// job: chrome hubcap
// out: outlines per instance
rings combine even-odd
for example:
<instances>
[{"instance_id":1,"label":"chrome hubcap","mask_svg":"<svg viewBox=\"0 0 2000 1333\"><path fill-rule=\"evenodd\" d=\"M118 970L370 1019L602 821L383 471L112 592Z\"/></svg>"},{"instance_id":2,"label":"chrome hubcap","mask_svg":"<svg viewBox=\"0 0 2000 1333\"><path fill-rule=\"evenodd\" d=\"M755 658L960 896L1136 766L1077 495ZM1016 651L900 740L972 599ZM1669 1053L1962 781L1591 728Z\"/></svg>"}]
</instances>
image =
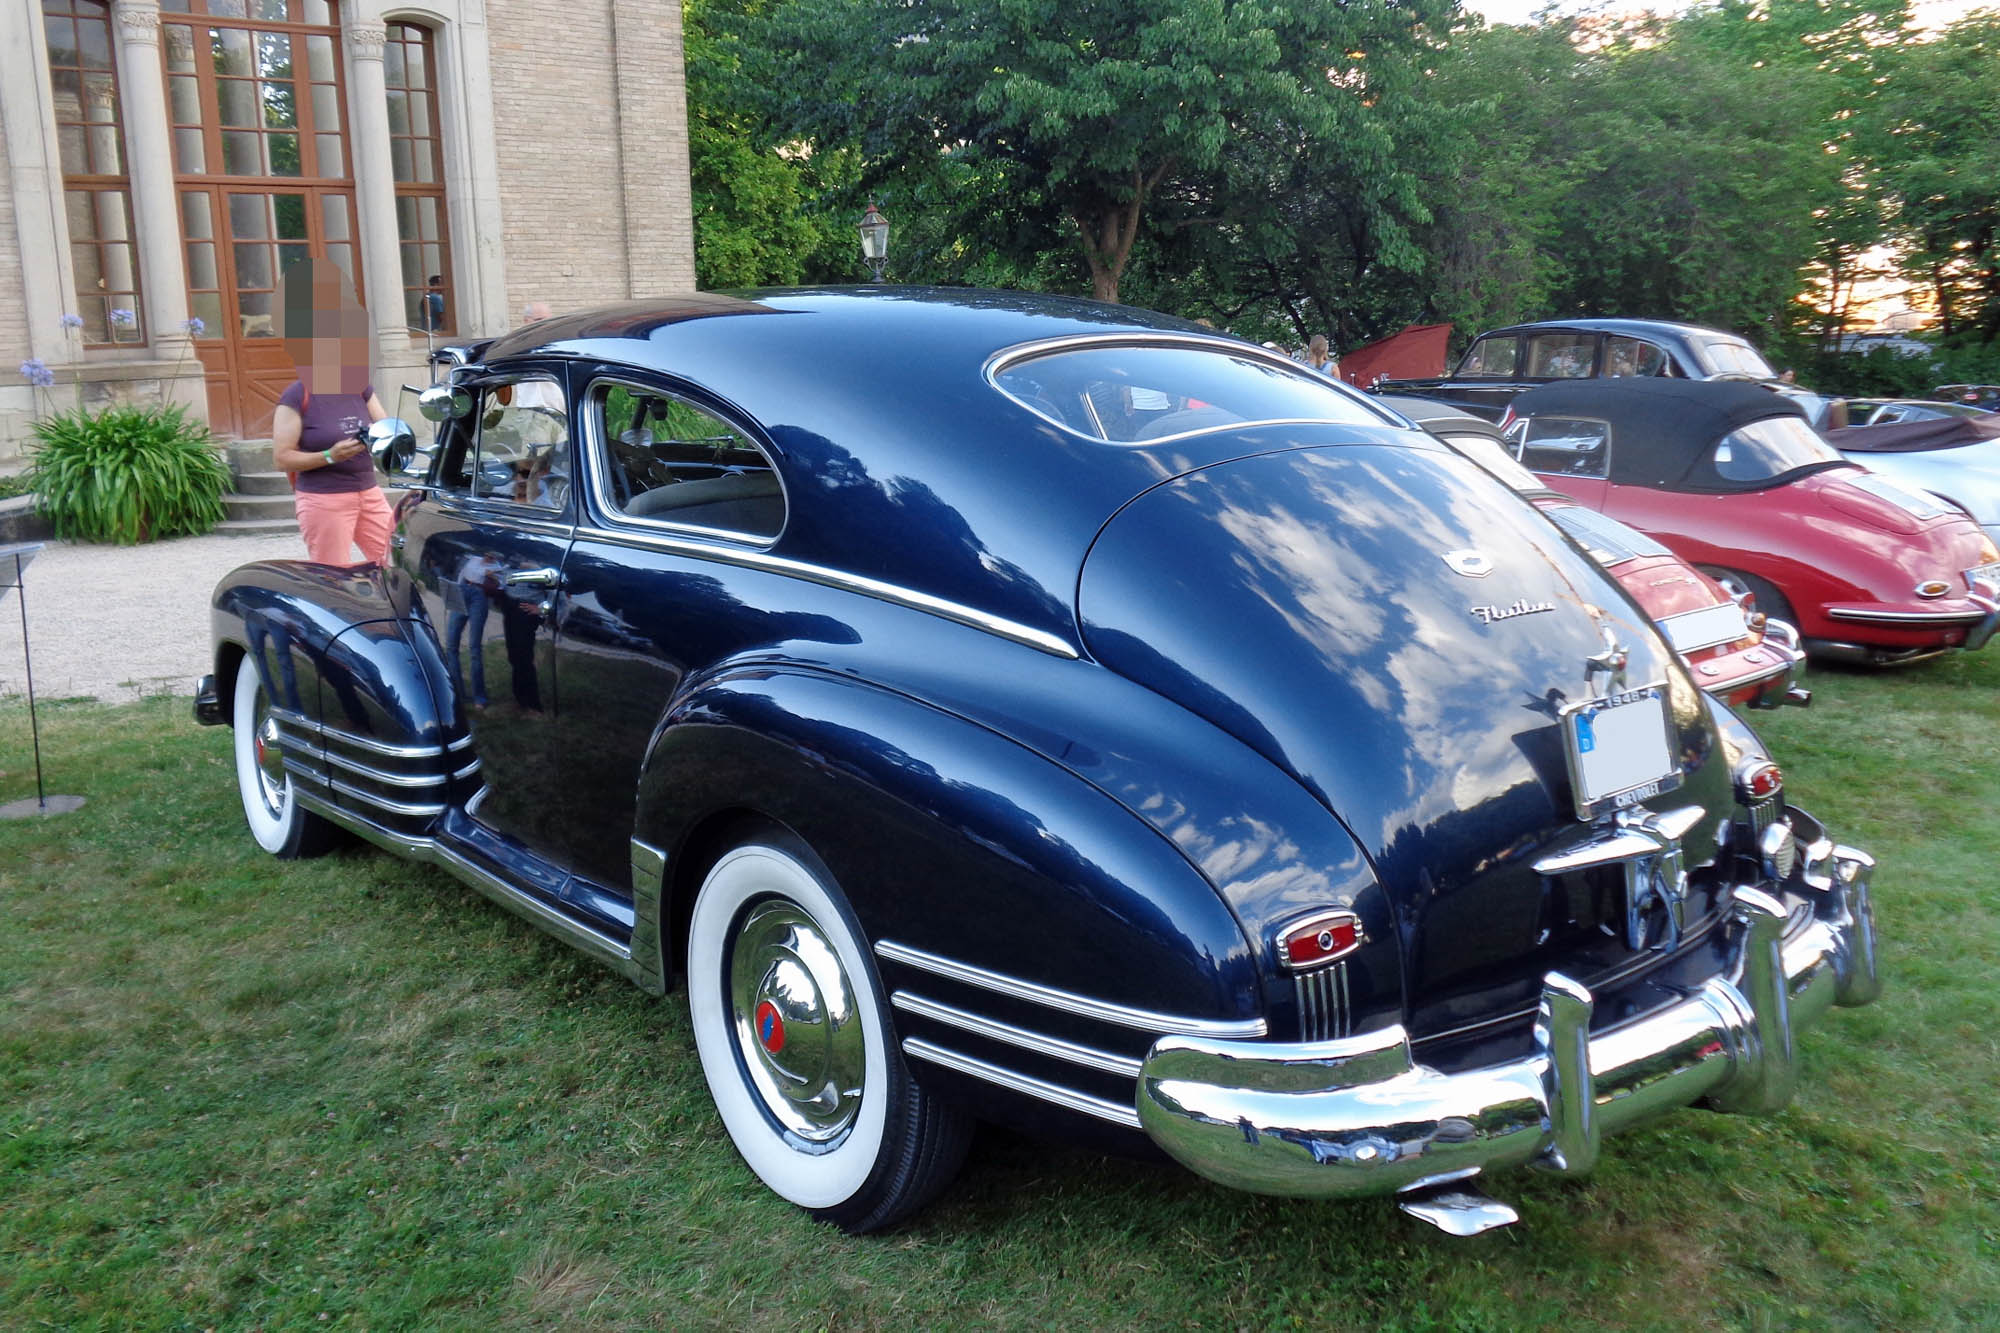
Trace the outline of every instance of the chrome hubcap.
<instances>
[{"instance_id":1,"label":"chrome hubcap","mask_svg":"<svg viewBox=\"0 0 2000 1333\"><path fill-rule=\"evenodd\" d=\"M265 806L275 815L282 813L287 778L284 770L277 722L269 713L260 689L258 701L257 724L252 735L260 789Z\"/></svg>"},{"instance_id":2,"label":"chrome hubcap","mask_svg":"<svg viewBox=\"0 0 2000 1333\"><path fill-rule=\"evenodd\" d=\"M852 1126L860 1108L866 1063L863 1035L853 990L835 949L812 917L791 902L766 902L749 908L732 942L728 974L732 1028L742 1067L768 1115L783 1130L814 1145L831 1144Z\"/></svg>"}]
</instances>

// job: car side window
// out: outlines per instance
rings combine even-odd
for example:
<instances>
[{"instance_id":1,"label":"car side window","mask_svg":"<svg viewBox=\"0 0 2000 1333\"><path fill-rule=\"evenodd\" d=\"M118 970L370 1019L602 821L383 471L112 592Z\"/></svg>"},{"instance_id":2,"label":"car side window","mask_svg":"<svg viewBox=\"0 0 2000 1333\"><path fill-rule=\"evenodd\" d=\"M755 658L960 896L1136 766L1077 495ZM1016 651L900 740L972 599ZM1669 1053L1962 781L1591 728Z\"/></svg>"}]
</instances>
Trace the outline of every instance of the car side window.
<instances>
[{"instance_id":1,"label":"car side window","mask_svg":"<svg viewBox=\"0 0 2000 1333\"><path fill-rule=\"evenodd\" d=\"M1516 369L1519 344L1516 336L1480 338L1475 342L1462 360L1456 373L1461 376L1480 375L1513 375Z\"/></svg>"},{"instance_id":2,"label":"car side window","mask_svg":"<svg viewBox=\"0 0 2000 1333\"><path fill-rule=\"evenodd\" d=\"M1527 376L1560 379L1589 377L1592 373L1595 354L1596 335L1584 333L1545 333L1531 336L1527 341Z\"/></svg>"},{"instance_id":3,"label":"car side window","mask_svg":"<svg viewBox=\"0 0 2000 1333\"><path fill-rule=\"evenodd\" d=\"M785 502L781 484L768 456L745 432L710 411L669 393L611 382L592 388L591 407L601 428L604 500L612 512L623 517L704 528L763 539L775 538L784 526Z\"/></svg>"},{"instance_id":4,"label":"car side window","mask_svg":"<svg viewBox=\"0 0 2000 1333\"><path fill-rule=\"evenodd\" d=\"M1509 433L1521 462L1531 470L1542 474L1601 479L1607 476L1610 429L1608 423L1599 420L1559 417L1536 417L1515 425Z\"/></svg>"},{"instance_id":5,"label":"car side window","mask_svg":"<svg viewBox=\"0 0 2000 1333\"><path fill-rule=\"evenodd\" d=\"M1608 377L1647 377L1661 375L1667 364L1666 354L1657 346L1636 338L1614 336L1606 339L1603 376Z\"/></svg>"},{"instance_id":6,"label":"car side window","mask_svg":"<svg viewBox=\"0 0 2000 1333\"><path fill-rule=\"evenodd\" d=\"M503 502L537 510L558 511L567 505L572 467L570 432L564 387L554 376L540 374L489 383L479 389L472 414L461 424L465 442L457 457L447 456L445 484L482 500Z\"/></svg>"}]
</instances>

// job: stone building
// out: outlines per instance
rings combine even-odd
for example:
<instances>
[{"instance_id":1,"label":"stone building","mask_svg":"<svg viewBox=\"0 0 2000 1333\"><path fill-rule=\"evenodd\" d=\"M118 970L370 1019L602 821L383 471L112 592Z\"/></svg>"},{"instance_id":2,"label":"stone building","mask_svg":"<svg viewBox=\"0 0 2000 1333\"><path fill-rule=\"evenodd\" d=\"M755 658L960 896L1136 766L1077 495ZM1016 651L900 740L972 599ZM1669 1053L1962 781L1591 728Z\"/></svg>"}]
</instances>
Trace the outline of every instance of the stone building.
<instances>
[{"instance_id":1,"label":"stone building","mask_svg":"<svg viewBox=\"0 0 2000 1333\"><path fill-rule=\"evenodd\" d=\"M377 387L422 380L427 338L490 335L511 327L531 300L561 309L694 288L680 9L678 0L425 0L0 0L0 467L17 453L35 410L117 399L184 402L223 436L266 438L275 401L293 377L272 306L278 272L296 257L326 257L352 276L374 323ZM15 368L32 358L57 378L38 391Z\"/></svg>"}]
</instances>

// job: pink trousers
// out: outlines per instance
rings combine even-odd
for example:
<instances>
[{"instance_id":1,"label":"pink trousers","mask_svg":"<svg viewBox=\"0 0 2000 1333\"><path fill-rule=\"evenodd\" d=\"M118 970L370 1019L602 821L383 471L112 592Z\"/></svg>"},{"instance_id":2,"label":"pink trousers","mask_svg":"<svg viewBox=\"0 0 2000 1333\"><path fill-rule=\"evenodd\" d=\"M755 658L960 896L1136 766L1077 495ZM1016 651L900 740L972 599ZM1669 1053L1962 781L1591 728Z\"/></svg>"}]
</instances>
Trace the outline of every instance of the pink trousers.
<instances>
[{"instance_id":1,"label":"pink trousers","mask_svg":"<svg viewBox=\"0 0 2000 1333\"><path fill-rule=\"evenodd\" d=\"M295 511L311 562L346 566L358 563L351 558L351 548L359 546L363 563L387 564L390 537L394 524L392 513L379 486L364 491L339 493L296 492Z\"/></svg>"}]
</instances>

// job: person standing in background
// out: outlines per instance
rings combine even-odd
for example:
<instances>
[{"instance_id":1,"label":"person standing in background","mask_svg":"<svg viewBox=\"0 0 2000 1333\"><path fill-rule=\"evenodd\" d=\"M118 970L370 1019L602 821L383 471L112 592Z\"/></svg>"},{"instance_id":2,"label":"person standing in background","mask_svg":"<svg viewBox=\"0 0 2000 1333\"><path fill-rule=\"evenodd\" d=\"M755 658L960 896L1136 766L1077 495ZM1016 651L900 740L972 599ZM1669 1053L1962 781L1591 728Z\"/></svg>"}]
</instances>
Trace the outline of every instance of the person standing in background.
<instances>
[{"instance_id":1,"label":"person standing in background","mask_svg":"<svg viewBox=\"0 0 2000 1333\"><path fill-rule=\"evenodd\" d=\"M425 331L438 332L446 330L446 303L442 275L434 274L429 277L427 290L423 298Z\"/></svg>"},{"instance_id":2,"label":"person standing in background","mask_svg":"<svg viewBox=\"0 0 2000 1333\"><path fill-rule=\"evenodd\" d=\"M1310 340L1307 350L1306 363L1312 369L1333 379L1340 379L1338 360L1331 355L1328 339L1323 335L1315 334Z\"/></svg>"},{"instance_id":3,"label":"person standing in background","mask_svg":"<svg viewBox=\"0 0 2000 1333\"><path fill-rule=\"evenodd\" d=\"M350 566L357 546L365 563L386 564L394 521L363 438L369 424L387 415L369 381L369 320L340 269L328 261L309 259L290 264L281 277L277 294L285 346L299 375L280 398L273 417L273 463L291 478L295 491L295 509L311 562Z\"/></svg>"}]
</instances>

